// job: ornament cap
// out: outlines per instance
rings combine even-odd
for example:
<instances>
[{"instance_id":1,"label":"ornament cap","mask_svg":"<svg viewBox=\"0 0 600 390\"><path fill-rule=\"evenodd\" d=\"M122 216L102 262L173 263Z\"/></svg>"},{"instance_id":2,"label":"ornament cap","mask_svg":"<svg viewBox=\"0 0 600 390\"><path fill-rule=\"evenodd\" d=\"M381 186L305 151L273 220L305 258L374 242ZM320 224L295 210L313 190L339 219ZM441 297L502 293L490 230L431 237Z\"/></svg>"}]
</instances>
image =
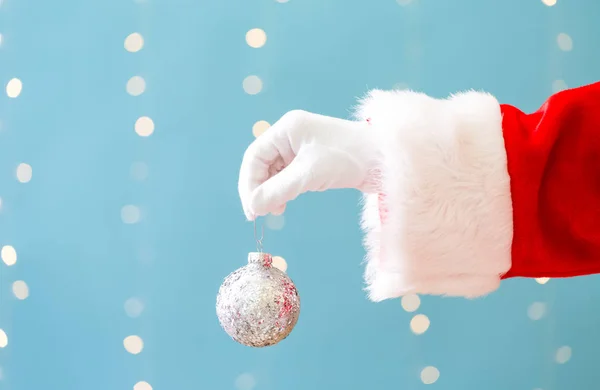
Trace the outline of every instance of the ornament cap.
<instances>
[{"instance_id":1,"label":"ornament cap","mask_svg":"<svg viewBox=\"0 0 600 390\"><path fill-rule=\"evenodd\" d=\"M248 263L251 264L259 264L263 266L268 268L272 267L272 261L273 263L272 255L267 253L261 252L250 252L248 255Z\"/></svg>"}]
</instances>

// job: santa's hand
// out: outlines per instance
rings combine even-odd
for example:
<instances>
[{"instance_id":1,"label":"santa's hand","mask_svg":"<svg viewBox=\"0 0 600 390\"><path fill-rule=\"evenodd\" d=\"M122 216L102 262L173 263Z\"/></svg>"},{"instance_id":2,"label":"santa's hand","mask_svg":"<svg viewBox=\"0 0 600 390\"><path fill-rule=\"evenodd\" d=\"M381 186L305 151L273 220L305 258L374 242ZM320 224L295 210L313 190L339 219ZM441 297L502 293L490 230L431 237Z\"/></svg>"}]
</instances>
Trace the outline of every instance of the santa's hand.
<instances>
[{"instance_id":1,"label":"santa's hand","mask_svg":"<svg viewBox=\"0 0 600 390\"><path fill-rule=\"evenodd\" d=\"M270 213L279 215L284 211L286 203L309 191L324 191L330 189L353 188L368 192L372 191L372 182L373 168L377 153L375 148L367 136L368 126L366 122L354 122L301 111L290 111L251 144L245 153L240 171L238 189L246 217L250 220Z\"/></svg>"}]
</instances>

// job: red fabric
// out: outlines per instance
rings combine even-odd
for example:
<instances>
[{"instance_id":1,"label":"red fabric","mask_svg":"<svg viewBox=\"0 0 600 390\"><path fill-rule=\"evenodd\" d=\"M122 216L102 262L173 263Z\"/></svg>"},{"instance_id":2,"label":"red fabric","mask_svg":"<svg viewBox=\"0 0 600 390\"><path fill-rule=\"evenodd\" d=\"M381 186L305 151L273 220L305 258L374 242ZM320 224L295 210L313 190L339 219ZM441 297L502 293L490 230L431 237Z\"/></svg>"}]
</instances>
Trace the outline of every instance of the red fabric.
<instances>
[{"instance_id":1,"label":"red fabric","mask_svg":"<svg viewBox=\"0 0 600 390\"><path fill-rule=\"evenodd\" d=\"M513 203L514 235L512 249L512 269L503 277L567 277L600 273L600 83L554 94L536 113L525 114L516 108L508 105L501 105L503 116L503 131L508 160L508 169L511 179L511 194Z\"/></svg>"}]
</instances>

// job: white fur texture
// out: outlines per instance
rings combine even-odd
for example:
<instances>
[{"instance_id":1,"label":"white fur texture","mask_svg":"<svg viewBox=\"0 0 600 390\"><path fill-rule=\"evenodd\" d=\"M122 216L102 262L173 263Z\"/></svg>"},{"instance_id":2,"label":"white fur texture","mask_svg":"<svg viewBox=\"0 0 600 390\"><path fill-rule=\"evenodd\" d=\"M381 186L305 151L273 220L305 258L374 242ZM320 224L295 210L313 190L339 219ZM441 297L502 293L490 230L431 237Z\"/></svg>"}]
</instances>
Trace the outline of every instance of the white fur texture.
<instances>
[{"instance_id":1,"label":"white fur texture","mask_svg":"<svg viewBox=\"0 0 600 390\"><path fill-rule=\"evenodd\" d=\"M502 118L499 103L489 94L474 92L459 94L443 100L408 91L387 91L373 90L360 103L357 112L358 120L370 119L373 136L381 149L381 188L386 197L387 216L382 226L380 219L378 194L366 194L362 224L366 234L367 262L365 277L370 300L379 301L412 293L472 297L488 294L499 287L501 276L510 269L513 231L512 208L507 160L502 132Z\"/></svg>"}]
</instances>

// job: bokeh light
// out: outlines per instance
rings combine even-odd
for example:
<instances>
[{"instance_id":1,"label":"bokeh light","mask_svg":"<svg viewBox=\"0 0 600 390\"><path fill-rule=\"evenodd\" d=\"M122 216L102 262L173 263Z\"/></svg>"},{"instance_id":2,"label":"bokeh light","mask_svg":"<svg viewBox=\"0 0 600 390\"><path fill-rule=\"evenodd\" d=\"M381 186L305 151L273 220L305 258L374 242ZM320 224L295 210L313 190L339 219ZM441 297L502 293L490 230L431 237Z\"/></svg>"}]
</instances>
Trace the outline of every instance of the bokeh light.
<instances>
[{"instance_id":1,"label":"bokeh light","mask_svg":"<svg viewBox=\"0 0 600 390\"><path fill-rule=\"evenodd\" d=\"M436 367L430 366L424 368L421 372L421 381L425 384L429 385L435 383L439 378L440 374L439 370Z\"/></svg>"},{"instance_id":2,"label":"bokeh light","mask_svg":"<svg viewBox=\"0 0 600 390\"><path fill-rule=\"evenodd\" d=\"M142 116L136 120L134 127L135 131L139 136L146 137L150 136L154 131L155 127L154 122L151 118L146 116Z\"/></svg>"},{"instance_id":3,"label":"bokeh light","mask_svg":"<svg viewBox=\"0 0 600 390\"><path fill-rule=\"evenodd\" d=\"M12 288L13 293L17 299L21 300L25 300L29 295L29 288L27 284L23 281L22 280L18 280L13 283Z\"/></svg>"},{"instance_id":4,"label":"bokeh light","mask_svg":"<svg viewBox=\"0 0 600 390\"><path fill-rule=\"evenodd\" d=\"M401 304L403 308L406 312L413 312L417 310L420 306L421 301L420 300L419 296L415 294L407 294L401 298Z\"/></svg>"},{"instance_id":5,"label":"bokeh light","mask_svg":"<svg viewBox=\"0 0 600 390\"><path fill-rule=\"evenodd\" d=\"M134 385L133 390L153 390L151 385L148 382L144 381L140 381Z\"/></svg>"},{"instance_id":6,"label":"bokeh light","mask_svg":"<svg viewBox=\"0 0 600 390\"><path fill-rule=\"evenodd\" d=\"M558 364L564 364L568 362L571 359L572 355L572 349L568 346L563 346L559 348L558 348L556 352L555 359Z\"/></svg>"},{"instance_id":7,"label":"bokeh light","mask_svg":"<svg viewBox=\"0 0 600 390\"><path fill-rule=\"evenodd\" d=\"M132 335L126 337L123 342L124 347L126 351L132 354L136 355L142 352L144 345L143 341L141 337L136 335Z\"/></svg>"},{"instance_id":8,"label":"bokeh light","mask_svg":"<svg viewBox=\"0 0 600 390\"><path fill-rule=\"evenodd\" d=\"M138 96L142 94L145 90L146 86L145 80L140 76L132 76L128 81L126 85L126 89L127 93L133 96Z\"/></svg>"},{"instance_id":9,"label":"bokeh light","mask_svg":"<svg viewBox=\"0 0 600 390\"><path fill-rule=\"evenodd\" d=\"M127 36L124 42L124 48L128 51L134 53L139 51L143 48L144 42L144 40L141 34L136 32L131 34Z\"/></svg>"},{"instance_id":10,"label":"bokeh light","mask_svg":"<svg viewBox=\"0 0 600 390\"><path fill-rule=\"evenodd\" d=\"M3 246L0 252L0 256L5 264L8 266L11 266L17 263L17 253L14 247L10 245L6 245L4 246Z\"/></svg>"},{"instance_id":11,"label":"bokeh light","mask_svg":"<svg viewBox=\"0 0 600 390\"><path fill-rule=\"evenodd\" d=\"M252 390L254 389L256 385L256 381L253 375L248 373L245 373L238 376L235 381L235 386L237 390Z\"/></svg>"},{"instance_id":12,"label":"bokeh light","mask_svg":"<svg viewBox=\"0 0 600 390\"><path fill-rule=\"evenodd\" d=\"M2 329L0 329L0 348L5 348L8 344L8 337L4 330Z\"/></svg>"},{"instance_id":13,"label":"bokeh light","mask_svg":"<svg viewBox=\"0 0 600 390\"><path fill-rule=\"evenodd\" d=\"M420 335L426 332L428 329L430 325L430 321L428 317L426 315L422 314L416 314L412 319L410 323L410 327L413 333Z\"/></svg>"},{"instance_id":14,"label":"bokeh light","mask_svg":"<svg viewBox=\"0 0 600 390\"><path fill-rule=\"evenodd\" d=\"M17 166L16 175L18 181L22 183L28 183L32 178L32 166L26 163L22 163Z\"/></svg>"},{"instance_id":15,"label":"bokeh light","mask_svg":"<svg viewBox=\"0 0 600 390\"><path fill-rule=\"evenodd\" d=\"M409 87L407 83L403 82L399 82L393 85L393 87L394 90L405 90L409 89Z\"/></svg>"},{"instance_id":16,"label":"bokeh light","mask_svg":"<svg viewBox=\"0 0 600 390\"><path fill-rule=\"evenodd\" d=\"M545 304L541 302L533 302L529 307L527 313L529 318L534 321L539 320L545 315L546 309L546 304Z\"/></svg>"},{"instance_id":17,"label":"bokeh light","mask_svg":"<svg viewBox=\"0 0 600 390\"><path fill-rule=\"evenodd\" d=\"M552 86L552 91L553 93L557 93L561 91L566 90L568 87L565 81L560 79L558 80L553 81Z\"/></svg>"},{"instance_id":18,"label":"bokeh light","mask_svg":"<svg viewBox=\"0 0 600 390\"><path fill-rule=\"evenodd\" d=\"M564 33L560 33L557 37L557 43L560 50L565 51L571 51L573 48L573 41L571 37L568 34Z\"/></svg>"},{"instance_id":19,"label":"bokeh light","mask_svg":"<svg viewBox=\"0 0 600 390\"><path fill-rule=\"evenodd\" d=\"M132 179L137 181L141 181L146 180L149 174L149 170L147 164L143 162L135 162L131 164L130 169L130 174Z\"/></svg>"},{"instance_id":20,"label":"bokeh light","mask_svg":"<svg viewBox=\"0 0 600 390\"><path fill-rule=\"evenodd\" d=\"M23 85L21 80L17 78L12 78L6 85L6 93L9 98L14 98L18 97L21 93L22 91Z\"/></svg>"},{"instance_id":21,"label":"bokeh light","mask_svg":"<svg viewBox=\"0 0 600 390\"><path fill-rule=\"evenodd\" d=\"M246 33L246 41L249 46L253 48L259 48L265 45L267 38L265 31L259 28L255 28L250 30Z\"/></svg>"},{"instance_id":22,"label":"bokeh light","mask_svg":"<svg viewBox=\"0 0 600 390\"><path fill-rule=\"evenodd\" d=\"M272 266L284 272L288 271L287 270L287 264L286 260L282 257L278 256L273 256L273 259Z\"/></svg>"},{"instance_id":23,"label":"bokeh light","mask_svg":"<svg viewBox=\"0 0 600 390\"><path fill-rule=\"evenodd\" d=\"M275 230L282 230L285 224L285 217L282 215L274 215L270 214L265 217L265 224L268 229Z\"/></svg>"},{"instance_id":24,"label":"bokeh light","mask_svg":"<svg viewBox=\"0 0 600 390\"><path fill-rule=\"evenodd\" d=\"M252 128L252 132L255 137L258 137L264 133L270 126L270 125L267 121L261 120L255 123Z\"/></svg>"},{"instance_id":25,"label":"bokeh light","mask_svg":"<svg viewBox=\"0 0 600 390\"><path fill-rule=\"evenodd\" d=\"M124 305L124 309L127 316L131 318L138 318L142 313L144 309L144 304L139 298L133 297L125 301Z\"/></svg>"},{"instance_id":26,"label":"bokeh light","mask_svg":"<svg viewBox=\"0 0 600 390\"><path fill-rule=\"evenodd\" d=\"M121 218L124 224L134 224L139 222L141 217L141 212L138 206L132 205L125 205L121 210Z\"/></svg>"},{"instance_id":27,"label":"bokeh light","mask_svg":"<svg viewBox=\"0 0 600 390\"><path fill-rule=\"evenodd\" d=\"M246 93L251 95L255 95L261 92L263 87L263 85L262 81L259 77L255 75L251 75L251 76L246 77L243 82L243 88Z\"/></svg>"}]
</instances>

